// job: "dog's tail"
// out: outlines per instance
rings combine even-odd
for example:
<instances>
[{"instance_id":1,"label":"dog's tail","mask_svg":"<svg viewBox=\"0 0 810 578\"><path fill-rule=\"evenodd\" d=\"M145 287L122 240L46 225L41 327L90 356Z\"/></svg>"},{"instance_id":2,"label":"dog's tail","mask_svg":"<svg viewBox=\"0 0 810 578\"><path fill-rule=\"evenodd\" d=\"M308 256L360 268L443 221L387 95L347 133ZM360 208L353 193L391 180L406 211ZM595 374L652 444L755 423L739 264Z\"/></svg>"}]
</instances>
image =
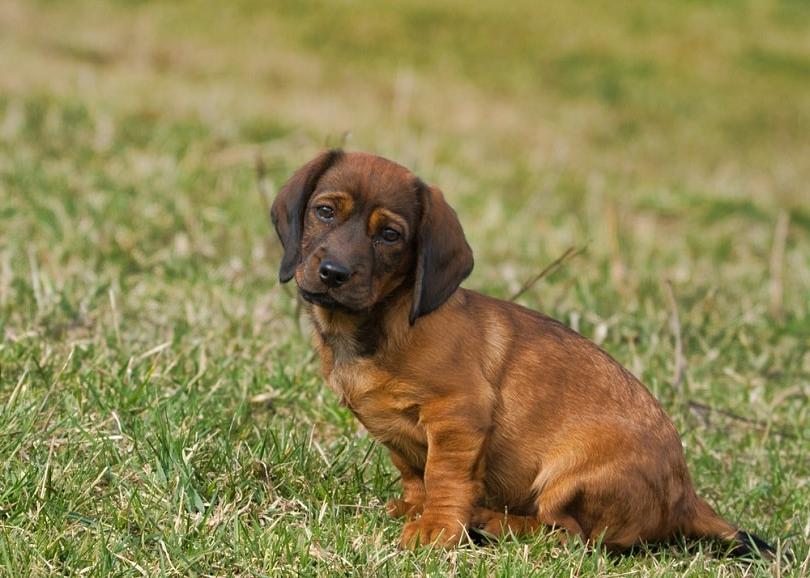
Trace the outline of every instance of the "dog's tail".
<instances>
[{"instance_id":1,"label":"dog's tail","mask_svg":"<svg viewBox=\"0 0 810 578\"><path fill-rule=\"evenodd\" d=\"M714 538L732 545L729 555L738 557L749 556L758 556L771 559L777 555L774 548L759 537L749 532L736 528L721 517L703 500L696 495L692 517L684 524L683 531L684 535L691 538Z\"/></svg>"}]
</instances>

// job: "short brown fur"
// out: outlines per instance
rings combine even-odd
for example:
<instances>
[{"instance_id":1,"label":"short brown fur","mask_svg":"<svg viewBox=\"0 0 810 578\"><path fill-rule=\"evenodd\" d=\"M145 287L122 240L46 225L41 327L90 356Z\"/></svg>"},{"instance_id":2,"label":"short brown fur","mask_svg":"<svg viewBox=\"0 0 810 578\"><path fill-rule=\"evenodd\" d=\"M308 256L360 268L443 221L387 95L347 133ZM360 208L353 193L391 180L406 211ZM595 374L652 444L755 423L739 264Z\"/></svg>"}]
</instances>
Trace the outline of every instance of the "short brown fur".
<instances>
[{"instance_id":1,"label":"short brown fur","mask_svg":"<svg viewBox=\"0 0 810 578\"><path fill-rule=\"evenodd\" d=\"M375 439L386 446L402 478L403 496L387 504L390 514L408 517L400 542L405 548L424 543L457 544L467 528L478 527L494 534L529 532L543 525L565 529L575 536L620 550L643 541L661 541L680 535L742 542L737 529L717 515L693 490L678 434L666 413L643 385L602 349L558 322L520 306L457 287L472 269L472 254L454 211L446 204L440 191L423 183L404 167L373 155L329 150L301 169L279 193L272 214L301 294L307 303L315 329L314 338L327 384L359 419ZM351 277L339 286L328 286L319 275L326 261L347 267ZM352 197L330 222L321 204L331 191ZM402 235L393 244L378 237L387 225Z\"/></svg>"}]
</instances>

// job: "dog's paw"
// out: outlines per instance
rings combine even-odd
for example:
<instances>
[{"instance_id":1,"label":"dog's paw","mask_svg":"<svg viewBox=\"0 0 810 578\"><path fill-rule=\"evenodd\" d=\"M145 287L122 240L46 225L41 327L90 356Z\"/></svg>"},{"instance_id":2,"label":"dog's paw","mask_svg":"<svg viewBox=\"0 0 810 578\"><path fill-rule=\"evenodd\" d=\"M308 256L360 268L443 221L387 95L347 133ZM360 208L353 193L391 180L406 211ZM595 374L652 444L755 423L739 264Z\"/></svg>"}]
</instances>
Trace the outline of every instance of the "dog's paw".
<instances>
[{"instance_id":1,"label":"dog's paw","mask_svg":"<svg viewBox=\"0 0 810 578\"><path fill-rule=\"evenodd\" d=\"M484 508L476 508L473 512L470 522L470 526L483 533L498 537L502 536L505 532L506 526L506 516L502 513Z\"/></svg>"},{"instance_id":2,"label":"dog's paw","mask_svg":"<svg viewBox=\"0 0 810 578\"><path fill-rule=\"evenodd\" d=\"M464 527L462 523L456 520L439 519L428 516L424 516L418 519L406 523L403 532L400 543L400 548L411 549L427 545L434 545L442 547L451 547L459 544L464 534Z\"/></svg>"},{"instance_id":3,"label":"dog's paw","mask_svg":"<svg viewBox=\"0 0 810 578\"><path fill-rule=\"evenodd\" d=\"M386 510L388 514L394 517L405 517L409 519L412 519L421 514L423 509L422 504L414 504L401 499L392 499L387 502L386 506Z\"/></svg>"},{"instance_id":4,"label":"dog's paw","mask_svg":"<svg viewBox=\"0 0 810 578\"><path fill-rule=\"evenodd\" d=\"M491 535L492 537L499 538L511 533L519 536L525 534L535 531L540 524L538 519L530 516L508 515L504 512L500 512L481 507L473 509L470 521L470 527L475 529L484 534Z\"/></svg>"}]
</instances>

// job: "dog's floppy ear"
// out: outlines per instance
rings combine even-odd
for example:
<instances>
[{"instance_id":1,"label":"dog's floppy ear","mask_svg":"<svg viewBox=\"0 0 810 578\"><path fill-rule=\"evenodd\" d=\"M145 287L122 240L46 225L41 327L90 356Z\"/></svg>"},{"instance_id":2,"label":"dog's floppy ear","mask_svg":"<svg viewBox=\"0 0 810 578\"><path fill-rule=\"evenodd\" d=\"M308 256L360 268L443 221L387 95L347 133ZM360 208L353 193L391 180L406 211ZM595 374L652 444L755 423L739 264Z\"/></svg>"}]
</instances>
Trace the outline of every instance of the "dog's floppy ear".
<instances>
[{"instance_id":1,"label":"dog's floppy ear","mask_svg":"<svg viewBox=\"0 0 810 578\"><path fill-rule=\"evenodd\" d=\"M428 186L417 178L416 187L419 195L422 213L417 236L417 257L414 296L409 320L412 325L418 318L431 312L443 304L471 272L474 264L472 251L467 242L461 225L455 212L445 200L440 189Z\"/></svg>"},{"instance_id":2,"label":"dog's floppy ear","mask_svg":"<svg viewBox=\"0 0 810 578\"><path fill-rule=\"evenodd\" d=\"M284 249L284 253L279 272L279 278L282 283L288 282L293 276L300 257L300 246L303 230L304 212L310 197L315 189L320 178L344 153L338 149L333 149L324 152L297 170L279 191L271 209L271 219Z\"/></svg>"}]
</instances>

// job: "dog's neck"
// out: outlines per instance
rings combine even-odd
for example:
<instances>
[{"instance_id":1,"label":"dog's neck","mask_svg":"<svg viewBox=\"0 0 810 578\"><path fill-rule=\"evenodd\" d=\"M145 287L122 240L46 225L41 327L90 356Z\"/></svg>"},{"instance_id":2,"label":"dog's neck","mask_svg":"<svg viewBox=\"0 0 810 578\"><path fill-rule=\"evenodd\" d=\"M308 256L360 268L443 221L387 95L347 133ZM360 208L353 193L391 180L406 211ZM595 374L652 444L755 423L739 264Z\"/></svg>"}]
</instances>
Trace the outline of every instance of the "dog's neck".
<instances>
[{"instance_id":1,"label":"dog's neck","mask_svg":"<svg viewBox=\"0 0 810 578\"><path fill-rule=\"evenodd\" d=\"M369 353L368 349L376 349L376 343L365 343L360 338L360 327L367 323L367 315L327 309L318 305L312 305L310 309L311 318L316 332L316 338L320 340L321 348L327 348L327 352L331 358L332 364L337 365L343 364Z\"/></svg>"},{"instance_id":2,"label":"dog's neck","mask_svg":"<svg viewBox=\"0 0 810 578\"><path fill-rule=\"evenodd\" d=\"M322 346L328 348L328 353L334 366L349 363L358 359L373 357L389 346L392 339L403 334L403 330L398 328L408 326L408 314L412 298L412 290L401 289L394 292L369 310L361 312L349 312L342 310L332 310L316 305L310 305L310 314L316 334L316 339L320 340Z\"/></svg>"}]
</instances>

